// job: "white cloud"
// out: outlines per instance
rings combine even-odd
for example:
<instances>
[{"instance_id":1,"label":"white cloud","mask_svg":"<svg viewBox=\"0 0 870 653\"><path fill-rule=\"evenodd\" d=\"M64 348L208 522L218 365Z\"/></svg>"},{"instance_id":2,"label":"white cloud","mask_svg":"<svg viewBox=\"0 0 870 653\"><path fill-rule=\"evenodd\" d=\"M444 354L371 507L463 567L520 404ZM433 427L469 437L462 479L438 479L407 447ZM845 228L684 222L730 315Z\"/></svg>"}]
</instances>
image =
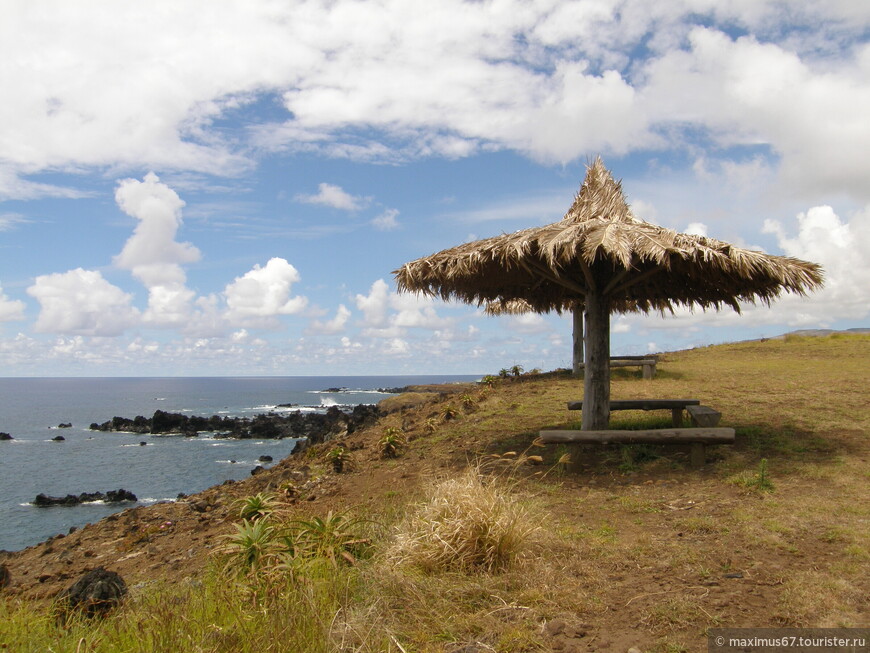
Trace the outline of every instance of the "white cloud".
<instances>
[{"instance_id":1,"label":"white cloud","mask_svg":"<svg viewBox=\"0 0 870 653\"><path fill-rule=\"evenodd\" d=\"M415 294L391 292L386 282L380 279L372 284L368 295L357 294L355 300L358 309L363 312L364 318L361 324L366 328L364 332L368 337L393 338L403 335L406 328L419 328L433 330L449 328L454 322L450 319L441 317L437 314L434 299Z\"/></svg>"},{"instance_id":2,"label":"white cloud","mask_svg":"<svg viewBox=\"0 0 870 653\"><path fill-rule=\"evenodd\" d=\"M364 314L363 324L368 327L382 327L386 324L387 318L387 312L389 304L389 288L386 283L382 279L378 279L372 285L368 295L357 294L355 300L356 306Z\"/></svg>"},{"instance_id":3,"label":"white cloud","mask_svg":"<svg viewBox=\"0 0 870 653\"><path fill-rule=\"evenodd\" d=\"M181 265L198 261L200 257L200 251L190 243L178 243L175 239L182 222L182 209L185 204L173 190L161 182L155 173L148 173L143 180L125 179L119 183L115 196L118 206L126 213L139 221L132 236L127 240L120 254L115 257L114 262L117 267L128 270L149 289L149 304L144 316L144 321L158 325L170 325L183 324L188 321L195 293L185 287L186 275Z\"/></svg>"},{"instance_id":4,"label":"white cloud","mask_svg":"<svg viewBox=\"0 0 870 653\"><path fill-rule=\"evenodd\" d=\"M138 311L131 306L132 296L106 281L99 272L79 268L68 272L38 276L26 292L38 300L41 305L41 310L35 325L36 332L60 333L87 336L118 336L138 321Z\"/></svg>"},{"instance_id":5,"label":"white cloud","mask_svg":"<svg viewBox=\"0 0 870 653\"><path fill-rule=\"evenodd\" d=\"M3 293L2 284L0 284L0 322L16 321L24 319L24 313L25 305L23 301L10 299Z\"/></svg>"},{"instance_id":6,"label":"white cloud","mask_svg":"<svg viewBox=\"0 0 870 653\"><path fill-rule=\"evenodd\" d=\"M768 145L781 159L782 178L797 189L839 188L867 199L865 159L870 131L862 113L869 96L870 48L862 40L870 21L865 3L847 1L701 0L651 4L645 0L469 3L453 0L427 4L423 10L400 0L229 4L207 16L188 3L162 4L145 13L138 6L117 2L93 12L62 2L47 13L22 0L6 6L0 33L0 57L7 62L7 96L0 110L0 192L20 197L77 192L24 180L38 171L137 166L232 175L252 165L250 145L320 152L330 156L393 161L416 157L462 157L486 150L513 149L545 162L567 162L594 152L620 153L649 148L681 148L700 130L722 145ZM364 200L325 183L314 198L350 211ZM269 124L255 110L260 100L280 97L288 113ZM227 124L241 114L247 127L235 132ZM726 33L733 30L749 35L735 40Z\"/></svg>"},{"instance_id":7,"label":"white cloud","mask_svg":"<svg viewBox=\"0 0 870 653\"><path fill-rule=\"evenodd\" d=\"M683 233L691 235L695 235L704 237L708 237L708 229L706 224L699 222L693 222L688 225Z\"/></svg>"},{"instance_id":8,"label":"white cloud","mask_svg":"<svg viewBox=\"0 0 870 653\"><path fill-rule=\"evenodd\" d=\"M226 286L224 293L228 309L227 316L231 321L244 321L253 318L271 318L282 315L291 315L300 313L307 306L307 298L303 296L292 296L292 285L300 280L299 272L285 259L276 257L269 260L265 266L255 265L253 269Z\"/></svg>"},{"instance_id":9,"label":"white cloud","mask_svg":"<svg viewBox=\"0 0 870 653\"><path fill-rule=\"evenodd\" d=\"M543 316L537 313L527 313L515 316L508 317L509 331L524 334L533 334L544 333L551 330L550 326Z\"/></svg>"},{"instance_id":10,"label":"white cloud","mask_svg":"<svg viewBox=\"0 0 870 653\"><path fill-rule=\"evenodd\" d=\"M797 216L798 229L796 236L790 237L783 226L777 222L767 221L764 226L764 231L775 235L780 246L787 255L819 263L823 268L825 276L825 287L805 300L792 297L782 299L783 308L794 314L805 316L809 323L816 322L826 324L838 319L864 319L870 316L870 250L867 246L870 241L870 204L845 223L830 206L816 206Z\"/></svg>"},{"instance_id":11,"label":"white cloud","mask_svg":"<svg viewBox=\"0 0 870 653\"><path fill-rule=\"evenodd\" d=\"M611 333L616 334L627 333L631 331L631 325L627 319L623 316L620 316L611 322Z\"/></svg>"},{"instance_id":12,"label":"white cloud","mask_svg":"<svg viewBox=\"0 0 870 653\"><path fill-rule=\"evenodd\" d=\"M118 206L127 214L139 220L133 234L126 242L121 252L114 261L118 267L129 270L146 284L155 284L178 280L178 265L198 261L200 257L200 251L190 243L177 243L175 237L182 222L181 211L185 204L173 190L161 182L155 173L148 173L142 182L134 179L125 179L119 183L115 196Z\"/></svg>"},{"instance_id":13,"label":"white cloud","mask_svg":"<svg viewBox=\"0 0 870 653\"><path fill-rule=\"evenodd\" d=\"M351 195L345 191L339 186L327 183L320 183L318 193L313 195L297 194L294 199L299 202L313 204L319 204L347 211L357 211L370 204L371 198Z\"/></svg>"},{"instance_id":14,"label":"white cloud","mask_svg":"<svg viewBox=\"0 0 870 653\"><path fill-rule=\"evenodd\" d=\"M399 214L399 211L395 209L387 209L372 220L372 223L375 228L382 231L390 231L398 228L399 224L396 218Z\"/></svg>"},{"instance_id":15,"label":"white cloud","mask_svg":"<svg viewBox=\"0 0 870 653\"><path fill-rule=\"evenodd\" d=\"M763 304L744 304L740 315L727 308L721 311L695 312L686 309L678 309L673 317L627 315L621 319L652 329L699 329L705 326L742 327L765 325L784 325L796 328L828 326L839 320L863 320L870 317L870 250L865 246L870 240L870 206L854 214L848 222L844 221L828 206L818 206L796 216L796 233L792 236L788 227L777 221L765 221L764 231L775 236L780 249L787 255L822 265L824 275L824 288L805 297L785 293L768 307Z\"/></svg>"},{"instance_id":16,"label":"white cloud","mask_svg":"<svg viewBox=\"0 0 870 653\"><path fill-rule=\"evenodd\" d=\"M351 311L344 305L340 304L333 319L325 321L314 320L307 332L313 335L331 335L339 333L345 330L348 321L351 315Z\"/></svg>"},{"instance_id":17,"label":"white cloud","mask_svg":"<svg viewBox=\"0 0 870 653\"><path fill-rule=\"evenodd\" d=\"M733 39L717 29L697 27L689 32L690 49L671 51L645 65L645 84L641 91L644 104L650 108L653 123L660 125L686 123L706 129L714 140L721 145L767 145L781 158L780 171L782 181L795 192L808 193L825 189L851 192L857 197L867 199L864 159L870 143L870 126L864 118L863 107L870 103L870 86L867 82L870 62L859 60L860 50L844 53L844 58L835 70L817 67L784 44L762 42L751 36ZM755 166L764 166L764 162L756 161Z\"/></svg>"},{"instance_id":18,"label":"white cloud","mask_svg":"<svg viewBox=\"0 0 870 653\"><path fill-rule=\"evenodd\" d=\"M394 338L386 341L381 351L384 355L391 356L396 356L400 357L409 355L411 351L411 348L408 342L399 338Z\"/></svg>"},{"instance_id":19,"label":"white cloud","mask_svg":"<svg viewBox=\"0 0 870 653\"><path fill-rule=\"evenodd\" d=\"M23 216L16 213L8 213L4 214L0 214L0 232L12 230L16 225L30 222Z\"/></svg>"}]
</instances>

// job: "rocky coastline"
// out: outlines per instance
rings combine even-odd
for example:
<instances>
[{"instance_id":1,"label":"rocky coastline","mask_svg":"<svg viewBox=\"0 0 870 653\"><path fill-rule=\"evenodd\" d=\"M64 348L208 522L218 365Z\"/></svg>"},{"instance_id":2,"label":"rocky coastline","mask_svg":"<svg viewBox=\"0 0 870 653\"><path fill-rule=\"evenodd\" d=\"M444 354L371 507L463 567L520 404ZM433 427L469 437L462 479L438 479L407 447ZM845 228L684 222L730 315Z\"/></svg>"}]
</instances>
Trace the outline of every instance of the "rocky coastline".
<instances>
[{"instance_id":1,"label":"rocky coastline","mask_svg":"<svg viewBox=\"0 0 870 653\"><path fill-rule=\"evenodd\" d=\"M158 410L150 417L138 416L132 419L117 416L102 423L92 423L89 428L95 431L161 435L175 434L194 438L200 432L214 433L217 438L256 439L273 439L294 438L301 439L296 448L327 441L347 434L376 422L380 411L376 405L360 404L347 412L333 405L323 413L316 413L296 411L288 414L265 413L251 418L214 415L210 417L192 416Z\"/></svg>"}]
</instances>

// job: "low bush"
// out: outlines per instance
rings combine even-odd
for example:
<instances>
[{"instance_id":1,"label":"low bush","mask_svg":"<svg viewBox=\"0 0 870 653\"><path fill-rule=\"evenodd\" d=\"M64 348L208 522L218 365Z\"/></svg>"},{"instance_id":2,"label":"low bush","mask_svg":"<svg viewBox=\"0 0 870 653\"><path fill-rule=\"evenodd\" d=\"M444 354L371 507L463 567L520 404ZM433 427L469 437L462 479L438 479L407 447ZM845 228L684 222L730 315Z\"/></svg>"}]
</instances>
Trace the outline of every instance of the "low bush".
<instances>
[{"instance_id":1,"label":"low bush","mask_svg":"<svg viewBox=\"0 0 870 653\"><path fill-rule=\"evenodd\" d=\"M520 502L505 490L503 484L483 477L478 469L472 468L459 477L440 482L431 489L426 500L419 504L397 528L395 540L386 556L395 563L411 565L428 572L452 570L467 571L497 571L507 568L525 548L536 528Z\"/></svg>"}]
</instances>

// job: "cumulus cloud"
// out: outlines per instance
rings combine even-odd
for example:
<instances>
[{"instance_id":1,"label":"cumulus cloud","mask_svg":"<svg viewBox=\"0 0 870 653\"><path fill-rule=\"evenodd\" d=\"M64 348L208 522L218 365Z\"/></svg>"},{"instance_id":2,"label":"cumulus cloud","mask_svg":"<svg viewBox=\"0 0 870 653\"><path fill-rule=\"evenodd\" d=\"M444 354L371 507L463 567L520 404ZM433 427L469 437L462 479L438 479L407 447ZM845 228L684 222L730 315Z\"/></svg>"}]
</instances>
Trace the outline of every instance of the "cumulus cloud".
<instances>
[{"instance_id":1,"label":"cumulus cloud","mask_svg":"<svg viewBox=\"0 0 870 653\"><path fill-rule=\"evenodd\" d=\"M301 279L297 269L283 258L276 257L269 260L265 266L255 265L253 269L226 286L224 293L226 299L228 319L234 322L244 322L252 319L273 318L277 316L299 314L307 305L308 299L303 296L292 296L292 285Z\"/></svg>"},{"instance_id":2,"label":"cumulus cloud","mask_svg":"<svg viewBox=\"0 0 870 653\"><path fill-rule=\"evenodd\" d=\"M355 300L357 308L364 314L363 325L371 327L382 327L386 325L387 319L387 313L389 305L389 288L386 283L382 279L378 279L371 285L368 295L357 294Z\"/></svg>"},{"instance_id":3,"label":"cumulus cloud","mask_svg":"<svg viewBox=\"0 0 870 653\"><path fill-rule=\"evenodd\" d=\"M99 272L79 268L68 272L38 276L26 291L40 302L41 309L34 328L38 332L72 334L84 336L118 336L137 321L139 313L131 304L132 296L105 280Z\"/></svg>"},{"instance_id":4,"label":"cumulus cloud","mask_svg":"<svg viewBox=\"0 0 870 653\"><path fill-rule=\"evenodd\" d=\"M783 224L773 221L765 221L764 231L775 235L779 245L787 255L821 264L825 274L825 287L807 300L785 299L788 311L804 317L810 323L817 321L824 324L840 319L863 319L870 316L870 250L866 247L870 240L870 205L856 213L848 222L844 222L830 206L816 206L797 216L797 234L790 236Z\"/></svg>"},{"instance_id":5,"label":"cumulus cloud","mask_svg":"<svg viewBox=\"0 0 870 653\"><path fill-rule=\"evenodd\" d=\"M2 284L0 284L0 322L14 321L23 320L25 305L23 301L9 299L3 292Z\"/></svg>"},{"instance_id":6,"label":"cumulus cloud","mask_svg":"<svg viewBox=\"0 0 870 653\"><path fill-rule=\"evenodd\" d=\"M298 202L323 205L342 210L349 211L357 211L370 204L371 198L351 195L345 191L339 186L327 183L320 183L318 187L318 193L309 195L303 194L297 194L294 199Z\"/></svg>"},{"instance_id":7,"label":"cumulus cloud","mask_svg":"<svg viewBox=\"0 0 870 653\"><path fill-rule=\"evenodd\" d=\"M433 330L449 328L453 323L452 319L439 317L435 308L435 303L431 298L412 294L391 292L386 282L380 279L374 282L370 288L368 295L357 294L355 300L357 308L363 313L362 325L366 327L365 334L372 337L387 338L395 338L404 334L405 329L414 328Z\"/></svg>"},{"instance_id":8,"label":"cumulus cloud","mask_svg":"<svg viewBox=\"0 0 870 653\"><path fill-rule=\"evenodd\" d=\"M764 232L775 235L779 249L787 255L820 264L824 273L824 288L805 297L785 293L769 306L744 304L740 315L726 308L722 311L694 312L687 309L678 309L673 317L643 316L632 314L621 317L621 321L656 329L699 329L705 326L744 327L764 325L785 325L795 328L829 326L840 320L863 320L870 316L870 253L865 246L870 240L870 205L855 213L847 222L838 216L830 206L816 206L796 216L793 225L769 220L764 223Z\"/></svg>"},{"instance_id":9,"label":"cumulus cloud","mask_svg":"<svg viewBox=\"0 0 870 653\"><path fill-rule=\"evenodd\" d=\"M200 251L190 243L180 243L175 240L178 230L182 224L182 209L186 203L153 173L148 173L142 182L134 179L126 179L120 182L115 194L117 204L126 213L139 221L132 236L127 240L120 254L113 259L117 267L128 270L149 289L149 304L144 316L145 321L160 325L183 324L189 317L195 293L186 287L186 275L181 265L198 261L200 257Z\"/></svg>"},{"instance_id":10,"label":"cumulus cloud","mask_svg":"<svg viewBox=\"0 0 870 653\"><path fill-rule=\"evenodd\" d=\"M335 315L332 319L325 321L321 321L317 320L313 321L307 332L318 335L330 335L340 333L345 330L348 321L351 315L351 311L344 305L340 303Z\"/></svg>"}]
</instances>

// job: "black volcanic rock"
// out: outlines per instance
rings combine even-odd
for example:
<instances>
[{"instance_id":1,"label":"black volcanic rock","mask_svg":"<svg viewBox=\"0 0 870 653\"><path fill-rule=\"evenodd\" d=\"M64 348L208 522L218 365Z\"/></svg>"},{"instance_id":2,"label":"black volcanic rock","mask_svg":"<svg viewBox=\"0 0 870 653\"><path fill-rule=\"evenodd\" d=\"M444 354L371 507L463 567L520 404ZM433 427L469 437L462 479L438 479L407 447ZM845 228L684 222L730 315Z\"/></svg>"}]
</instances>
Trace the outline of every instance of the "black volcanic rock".
<instances>
[{"instance_id":1,"label":"black volcanic rock","mask_svg":"<svg viewBox=\"0 0 870 653\"><path fill-rule=\"evenodd\" d=\"M56 427L59 428L64 429L68 428L72 428L72 423L66 422L68 423L61 423Z\"/></svg>"},{"instance_id":2,"label":"black volcanic rock","mask_svg":"<svg viewBox=\"0 0 870 653\"><path fill-rule=\"evenodd\" d=\"M1 432L0 433L0 441L6 441L15 439L9 434L10 433Z\"/></svg>"},{"instance_id":3,"label":"black volcanic rock","mask_svg":"<svg viewBox=\"0 0 870 653\"><path fill-rule=\"evenodd\" d=\"M72 585L61 593L58 598L63 602L68 610L79 610L89 617L105 615L108 611L120 604L127 592L127 587L120 575L114 572L99 567L88 572Z\"/></svg>"},{"instance_id":4,"label":"black volcanic rock","mask_svg":"<svg viewBox=\"0 0 870 653\"><path fill-rule=\"evenodd\" d=\"M77 495L69 494L64 497L55 497L40 493L37 495L32 503L38 507L65 506L72 506L89 502L104 501L108 503L112 503L124 501L138 501L136 495L129 491L122 489L105 492L83 493Z\"/></svg>"},{"instance_id":5,"label":"black volcanic rock","mask_svg":"<svg viewBox=\"0 0 870 653\"><path fill-rule=\"evenodd\" d=\"M65 441L67 439L63 436L59 435L52 438L52 441L59 442Z\"/></svg>"},{"instance_id":6,"label":"black volcanic rock","mask_svg":"<svg viewBox=\"0 0 870 653\"><path fill-rule=\"evenodd\" d=\"M377 406L360 404L347 413L334 406L329 408L325 414L295 412L288 414L264 413L253 418L212 416L202 417L156 411L151 419L139 416L132 420L118 416L102 424L92 423L91 430L114 432L163 434L173 433L194 436L200 431L216 433L219 438L258 439L305 438L311 443L323 442L347 434L371 424L378 418L379 412Z\"/></svg>"}]
</instances>

